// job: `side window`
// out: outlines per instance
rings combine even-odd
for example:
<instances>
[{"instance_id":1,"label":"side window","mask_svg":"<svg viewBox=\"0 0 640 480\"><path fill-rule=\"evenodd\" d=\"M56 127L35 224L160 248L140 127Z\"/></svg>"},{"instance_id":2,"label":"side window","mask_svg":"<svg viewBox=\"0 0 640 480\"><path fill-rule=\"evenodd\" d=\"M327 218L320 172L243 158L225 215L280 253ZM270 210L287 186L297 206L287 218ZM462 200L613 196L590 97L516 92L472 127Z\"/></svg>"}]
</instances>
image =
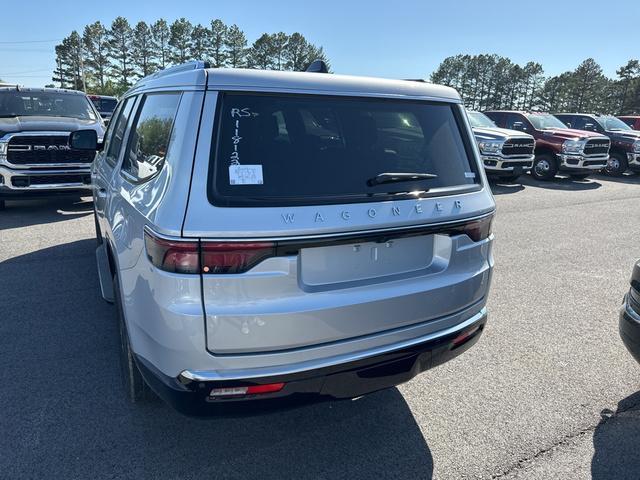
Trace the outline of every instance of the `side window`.
<instances>
[{"instance_id":1,"label":"side window","mask_svg":"<svg viewBox=\"0 0 640 480\"><path fill-rule=\"evenodd\" d=\"M131 131L121 170L136 181L143 181L149 179L162 169L168 149L174 120L180 98L180 93L159 93L157 94L146 94L143 98Z\"/></svg>"},{"instance_id":2,"label":"side window","mask_svg":"<svg viewBox=\"0 0 640 480\"><path fill-rule=\"evenodd\" d=\"M507 115L504 124L504 128L509 129L523 131L530 131L532 127L528 121L523 115L511 113Z\"/></svg>"},{"instance_id":3,"label":"side window","mask_svg":"<svg viewBox=\"0 0 640 480\"><path fill-rule=\"evenodd\" d=\"M131 113L135 101L135 97L131 97L126 99L120 109L118 118L110 124L107 134L105 147L106 151L105 159L109 165L113 167L116 165L123 142L126 129Z\"/></svg>"},{"instance_id":4,"label":"side window","mask_svg":"<svg viewBox=\"0 0 640 480\"><path fill-rule=\"evenodd\" d=\"M504 127L503 123L504 121L504 116L502 113L498 112L486 112L485 114L499 127L505 128Z\"/></svg>"},{"instance_id":5,"label":"side window","mask_svg":"<svg viewBox=\"0 0 640 480\"><path fill-rule=\"evenodd\" d=\"M580 119L581 117L574 116L560 115L556 115L557 118L564 123L567 127L572 128L579 128L575 126L579 123L580 123Z\"/></svg>"}]
</instances>

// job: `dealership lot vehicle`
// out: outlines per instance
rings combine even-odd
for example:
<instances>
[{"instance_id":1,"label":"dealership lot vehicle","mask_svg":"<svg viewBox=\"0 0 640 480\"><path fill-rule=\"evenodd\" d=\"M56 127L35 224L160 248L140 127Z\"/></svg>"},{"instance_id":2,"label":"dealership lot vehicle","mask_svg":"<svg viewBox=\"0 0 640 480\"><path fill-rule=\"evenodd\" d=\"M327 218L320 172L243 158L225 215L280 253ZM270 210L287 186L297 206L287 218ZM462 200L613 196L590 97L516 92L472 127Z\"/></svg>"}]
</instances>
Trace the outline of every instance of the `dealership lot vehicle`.
<instances>
[{"instance_id":1,"label":"dealership lot vehicle","mask_svg":"<svg viewBox=\"0 0 640 480\"><path fill-rule=\"evenodd\" d=\"M265 415L215 419L214 423L182 416L160 401L131 406L124 397L120 379L118 329L111 306L101 301L95 263L95 239L91 203L59 199L33 202L14 202L0 218L0 284L4 305L0 333L5 388L0 396L0 449L0 470L3 478L209 478L214 467L216 478L430 478L576 478L554 472L566 463L554 461L559 454L567 463L579 462L581 478L590 478L592 457L599 459L593 478L607 478L607 471L622 471L616 478L636 478L639 459L635 452L639 424L630 422L633 415L640 419L639 366L627 351L617 333L618 313L634 262L640 255L636 233L639 215L634 206L640 198L640 176L612 177L597 175L583 183L561 178L544 184L523 175L521 185L494 186L498 213L494 224L496 261L488 305L491 317L480 342L463 355L398 387L369 395L356 401L322 403ZM546 466L546 476L520 475L527 466ZM616 411L618 403L623 413L606 415L607 422L600 427L602 410ZM574 441L585 447L576 452Z\"/></svg>"},{"instance_id":2,"label":"dealership lot vehicle","mask_svg":"<svg viewBox=\"0 0 640 480\"><path fill-rule=\"evenodd\" d=\"M536 140L535 158L531 174L535 178L539 180L549 180L555 177L558 172L565 172L577 179L585 179L592 173L606 167L609 155L610 140L605 136L592 132L570 129L554 116L545 113L514 111L489 111L484 113L500 127L521 131L531 134Z\"/></svg>"},{"instance_id":3,"label":"dealership lot vehicle","mask_svg":"<svg viewBox=\"0 0 640 480\"><path fill-rule=\"evenodd\" d=\"M627 115L625 116L620 116L616 117L623 121L634 130L640 130L640 116L636 115Z\"/></svg>"},{"instance_id":4,"label":"dealership lot vehicle","mask_svg":"<svg viewBox=\"0 0 640 480\"><path fill-rule=\"evenodd\" d=\"M618 177L629 169L636 172L640 172L640 134L618 118L610 115L568 114L554 114L559 119L569 127L574 129L592 131L606 136L612 141L609 153L610 157L606 169L607 173Z\"/></svg>"},{"instance_id":5,"label":"dealership lot vehicle","mask_svg":"<svg viewBox=\"0 0 640 480\"><path fill-rule=\"evenodd\" d=\"M110 120L118 102L117 97L101 95L87 95L92 102L100 115L106 124Z\"/></svg>"},{"instance_id":6,"label":"dealership lot vehicle","mask_svg":"<svg viewBox=\"0 0 640 480\"><path fill-rule=\"evenodd\" d=\"M630 353L640 362L640 260L634 266L630 283L631 287L624 299L620 313L619 328L621 337Z\"/></svg>"},{"instance_id":7,"label":"dealership lot vehicle","mask_svg":"<svg viewBox=\"0 0 640 480\"><path fill-rule=\"evenodd\" d=\"M529 171L533 165L535 144L533 136L518 131L498 128L486 115L479 112L467 111L468 116L480 151L483 164L487 175L496 176L506 182L514 181L521 175Z\"/></svg>"},{"instance_id":8,"label":"dealership lot vehicle","mask_svg":"<svg viewBox=\"0 0 640 480\"><path fill-rule=\"evenodd\" d=\"M5 200L30 196L66 193L86 193L90 191L90 166L96 151L71 149L68 144L70 132L80 129L91 129L100 143L103 135L103 124L93 106L84 93L69 90L14 87L16 88L0 88L0 208L4 206Z\"/></svg>"},{"instance_id":9,"label":"dealership lot vehicle","mask_svg":"<svg viewBox=\"0 0 640 480\"><path fill-rule=\"evenodd\" d=\"M459 355L478 340L487 319L485 306L493 266L491 224L495 206L473 147L474 141L458 95L450 88L420 83L322 74L209 69L197 61L142 80L123 97L107 134L104 150L94 162L95 204L99 243L97 254L103 295L116 303L120 314L125 377L133 400L145 396L148 386L183 413L203 413L229 402L308 397L350 398L405 382L418 373ZM71 145L95 148L95 132L74 132Z\"/></svg>"}]
</instances>

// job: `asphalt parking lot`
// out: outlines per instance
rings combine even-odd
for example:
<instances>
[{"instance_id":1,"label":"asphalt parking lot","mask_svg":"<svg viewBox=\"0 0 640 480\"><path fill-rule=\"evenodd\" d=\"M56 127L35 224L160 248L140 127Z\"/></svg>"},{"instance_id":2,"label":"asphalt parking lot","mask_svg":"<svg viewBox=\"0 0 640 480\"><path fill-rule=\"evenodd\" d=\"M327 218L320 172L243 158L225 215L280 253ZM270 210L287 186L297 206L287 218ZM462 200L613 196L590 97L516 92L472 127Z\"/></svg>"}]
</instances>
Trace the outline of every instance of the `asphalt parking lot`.
<instances>
[{"instance_id":1,"label":"asphalt parking lot","mask_svg":"<svg viewBox=\"0 0 640 480\"><path fill-rule=\"evenodd\" d=\"M0 478L169 478L351 478L555 478L640 479L640 369L623 347L617 333L617 313L635 259L640 258L640 175L618 179L599 177L580 183L566 179L542 185L526 179L523 185L494 185L499 213L494 227L496 267L490 302L490 322L482 340L468 353L399 387L352 401L311 405L293 410L243 418L193 419L182 416L159 402L143 407L129 405L124 398L119 376L117 327L112 307L100 300L94 260L94 235L90 201L64 200L12 203L0 216L0 376Z\"/></svg>"}]
</instances>

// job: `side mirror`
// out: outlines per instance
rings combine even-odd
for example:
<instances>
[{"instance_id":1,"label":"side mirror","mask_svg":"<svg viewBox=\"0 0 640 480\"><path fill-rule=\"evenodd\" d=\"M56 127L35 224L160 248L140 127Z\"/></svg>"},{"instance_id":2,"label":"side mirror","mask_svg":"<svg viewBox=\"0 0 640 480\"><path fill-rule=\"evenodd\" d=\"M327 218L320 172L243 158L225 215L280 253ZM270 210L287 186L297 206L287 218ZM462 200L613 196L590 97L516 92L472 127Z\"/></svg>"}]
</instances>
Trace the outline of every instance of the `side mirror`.
<instances>
[{"instance_id":1,"label":"side mirror","mask_svg":"<svg viewBox=\"0 0 640 480\"><path fill-rule=\"evenodd\" d=\"M97 151L102 149L102 144L98 144L97 132L94 130L78 130L73 132L72 132L69 138L69 145L72 149L79 150L84 150Z\"/></svg>"},{"instance_id":2,"label":"side mirror","mask_svg":"<svg viewBox=\"0 0 640 480\"><path fill-rule=\"evenodd\" d=\"M527 130L527 129L523 122L514 122L512 127L514 130L523 131L523 132Z\"/></svg>"}]
</instances>

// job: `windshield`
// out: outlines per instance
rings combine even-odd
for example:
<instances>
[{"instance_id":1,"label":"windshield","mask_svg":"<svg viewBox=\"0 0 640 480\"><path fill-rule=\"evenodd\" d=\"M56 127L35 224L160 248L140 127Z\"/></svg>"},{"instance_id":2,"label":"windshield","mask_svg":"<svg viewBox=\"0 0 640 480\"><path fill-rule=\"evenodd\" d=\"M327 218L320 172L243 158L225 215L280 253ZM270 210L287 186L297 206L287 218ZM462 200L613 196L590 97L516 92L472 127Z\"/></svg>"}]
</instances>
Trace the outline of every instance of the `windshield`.
<instances>
[{"instance_id":1,"label":"windshield","mask_svg":"<svg viewBox=\"0 0 640 480\"><path fill-rule=\"evenodd\" d=\"M101 113L111 113L114 111L117 104L117 99L111 98L94 96L90 96L90 98L97 110Z\"/></svg>"},{"instance_id":2,"label":"windshield","mask_svg":"<svg viewBox=\"0 0 640 480\"><path fill-rule=\"evenodd\" d=\"M471 111L467 111L470 123L472 127L483 128L497 128L496 124L488 117L482 113L478 112Z\"/></svg>"},{"instance_id":3,"label":"windshield","mask_svg":"<svg viewBox=\"0 0 640 480\"><path fill-rule=\"evenodd\" d=\"M604 130L610 131L619 130L632 130L632 128L624 122L617 118L612 116L600 116L595 118Z\"/></svg>"},{"instance_id":4,"label":"windshield","mask_svg":"<svg viewBox=\"0 0 640 480\"><path fill-rule=\"evenodd\" d=\"M567 127L564 123L554 116L550 114L529 114L525 116L537 130L552 129L560 128L561 129L566 129Z\"/></svg>"},{"instance_id":5,"label":"windshield","mask_svg":"<svg viewBox=\"0 0 640 480\"><path fill-rule=\"evenodd\" d=\"M86 96L72 93L54 92L33 92L25 91L11 90L9 91L0 91L0 117L31 116L42 116L69 117L81 119L88 119L95 120L96 116Z\"/></svg>"},{"instance_id":6,"label":"windshield","mask_svg":"<svg viewBox=\"0 0 640 480\"><path fill-rule=\"evenodd\" d=\"M376 201L381 197L398 194L421 195L431 189L473 186L478 180L470 160L470 143L464 141L460 128L461 113L459 107L445 103L336 97L315 95L282 95L225 93L219 111L216 146L212 153L213 173L210 183L210 196L217 205L236 206L251 204L261 206L286 204L295 205Z\"/></svg>"}]
</instances>

